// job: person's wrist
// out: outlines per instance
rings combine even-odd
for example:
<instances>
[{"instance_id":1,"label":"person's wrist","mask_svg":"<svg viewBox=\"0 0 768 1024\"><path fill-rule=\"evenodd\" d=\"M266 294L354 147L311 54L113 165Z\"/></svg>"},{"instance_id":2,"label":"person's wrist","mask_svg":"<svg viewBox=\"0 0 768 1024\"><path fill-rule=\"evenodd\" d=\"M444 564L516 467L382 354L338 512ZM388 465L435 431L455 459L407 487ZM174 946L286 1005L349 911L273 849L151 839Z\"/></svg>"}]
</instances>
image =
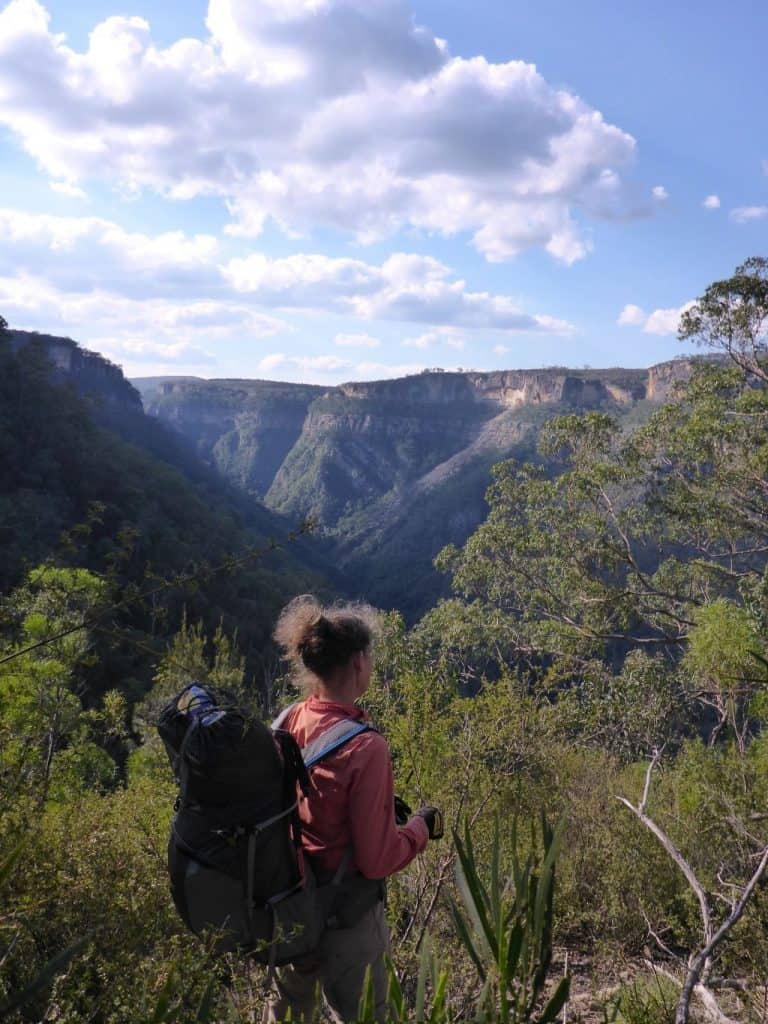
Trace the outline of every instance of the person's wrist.
<instances>
[{"instance_id":1,"label":"person's wrist","mask_svg":"<svg viewBox=\"0 0 768 1024\"><path fill-rule=\"evenodd\" d=\"M408 822L409 826L414 826L423 834L425 841L428 841L430 837L429 825L421 815L416 814Z\"/></svg>"},{"instance_id":2,"label":"person's wrist","mask_svg":"<svg viewBox=\"0 0 768 1024\"><path fill-rule=\"evenodd\" d=\"M420 808L417 812L417 815L423 818L427 826L430 839L438 839L442 837L443 833L443 822L442 815L439 809L431 804Z\"/></svg>"}]
</instances>

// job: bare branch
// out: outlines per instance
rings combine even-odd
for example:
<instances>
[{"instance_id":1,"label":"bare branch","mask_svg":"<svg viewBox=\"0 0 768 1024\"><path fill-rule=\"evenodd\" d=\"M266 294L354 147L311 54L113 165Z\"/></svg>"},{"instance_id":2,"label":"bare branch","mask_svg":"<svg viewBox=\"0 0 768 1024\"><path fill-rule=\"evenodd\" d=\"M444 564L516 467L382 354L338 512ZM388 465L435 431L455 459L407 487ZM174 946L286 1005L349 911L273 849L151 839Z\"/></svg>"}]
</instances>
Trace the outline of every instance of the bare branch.
<instances>
[{"instance_id":1,"label":"bare branch","mask_svg":"<svg viewBox=\"0 0 768 1024\"><path fill-rule=\"evenodd\" d=\"M692 961L681 995L676 1014L676 1024L687 1024L688 1010L691 994L696 987L714 951L741 917L752 894L768 866L768 844L763 851L759 864L730 913L704 947Z\"/></svg>"},{"instance_id":2,"label":"bare branch","mask_svg":"<svg viewBox=\"0 0 768 1024\"><path fill-rule=\"evenodd\" d=\"M637 807L624 797L617 796L618 800L631 810L636 816L656 837L684 875L697 898L700 908L703 926L705 944L709 943L712 937L712 929L711 912L706 894L693 869L669 837L645 812L653 771L661 756L663 749L654 752L646 774L645 784L641 802Z\"/></svg>"},{"instance_id":3,"label":"bare branch","mask_svg":"<svg viewBox=\"0 0 768 1024\"><path fill-rule=\"evenodd\" d=\"M695 987L695 993L701 1002L706 1016L714 1024L740 1024L735 1020L725 1015L720 1008L714 995L704 984L698 983ZM647 967L671 981L677 986L683 988L680 980L674 973L651 961L646 959Z\"/></svg>"}]
</instances>

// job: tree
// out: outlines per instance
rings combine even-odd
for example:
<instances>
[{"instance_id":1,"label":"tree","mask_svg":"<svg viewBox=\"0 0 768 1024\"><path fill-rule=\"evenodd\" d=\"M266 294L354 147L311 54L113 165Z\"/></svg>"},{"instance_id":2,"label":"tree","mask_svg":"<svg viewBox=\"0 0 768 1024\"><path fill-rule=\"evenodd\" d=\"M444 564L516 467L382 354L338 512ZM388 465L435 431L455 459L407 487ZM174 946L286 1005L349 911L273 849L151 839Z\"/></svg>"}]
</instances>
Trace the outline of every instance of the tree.
<instances>
[{"instance_id":1,"label":"tree","mask_svg":"<svg viewBox=\"0 0 768 1024\"><path fill-rule=\"evenodd\" d=\"M70 786L80 775L95 787L114 778L114 762L93 741L105 725L107 733L119 728L126 709L120 695L108 693L101 711L84 709L81 674L93 653L91 632L75 628L104 603L107 591L102 581L85 570L56 569L46 566L31 571L25 583L10 596L8 605L21 619L18 640L21 649L73 628L73 632L0 665L0 753L0 771L6 798L21 792L45 802L54 775L62 772Z\"/></svg>"},{"instance_id":2,"label":"tree","mask_svg":"<svg viewBox=\"0 0 768 1024\"><path fill-rule=\"evenodd\" d=\"M704 346L725 351L735 364L745 372L756 377L764 383L768 383L768 369L765 364L768 350L768 260L764 257L751 257L738 267L731 278L715 282L706 289L704 295L682 316L678 333L681 341L692 341Z\"/></svg>"},{"instance_id":3,"label":"tree","mask_svg":"<svg viewBox=\"0 0 768 1024\"><path fill-rule=\"evenodd\" d=\"M0 315L0 336L8 330L8 323L2 315Z\"/></svg>"},{"instance_id":4,"label":"tree","mask_svg":"<svg viewBox=\"0 0 768 1024\"><path fill-rule=\"evenodd\" d=\"M506 656L518 672L523 665L555 692L595 679L597 696L613 693L619 710L628 681L669 679L652 720L669 733L656 736L659 745L681 726L674 707L683 701L699 710L687 727L702 726L713 742L731 736L743 752L757 725L750 705L766 680L768 609L768 432L768 367L765 328L768 318L768 260L752 259L739 268L734 278L711 285L685 317L680 336L727 349L733 362L699 362L675 401L663 405L645 424L627 436L618 421L603 413L561 417L548 423L539 436L539 465L504 462L495 467L488 518L461 550L445 549L437 564L453 573L454 587L473 608L473 617L494 624L494 632L505 634ZM624 664L631 651L643 651L660 663L644 662L642 672L624 672ZM639 754L637 739L648 734L645 728L606 746Z\"/></svg>"}]
</instances>

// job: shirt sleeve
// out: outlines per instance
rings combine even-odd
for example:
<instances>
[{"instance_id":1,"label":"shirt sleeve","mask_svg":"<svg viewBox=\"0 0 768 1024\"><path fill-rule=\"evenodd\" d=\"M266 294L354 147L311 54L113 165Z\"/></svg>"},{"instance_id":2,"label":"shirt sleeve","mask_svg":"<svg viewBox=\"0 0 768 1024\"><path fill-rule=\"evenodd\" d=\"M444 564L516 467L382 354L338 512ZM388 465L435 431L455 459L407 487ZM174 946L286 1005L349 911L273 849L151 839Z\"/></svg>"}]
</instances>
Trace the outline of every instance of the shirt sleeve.
<instances>
[{"instance_id":1,"label":"shirt sleeve","mask_svg":"<svg viewBox=\"0 0 768 1024\"><path fill-rule=\"evenodd\" d=\"M405 826L397 827L394 815L394 784L389 750L383 737L375 733L366 733L359 742L350 763L353 767L349 793L349 811L354 861L357 868L365 877L379 879L384 878L404 868L426 847L429 836L427 823L419 816L412 817Z\"/></svg>"}]
</instances>

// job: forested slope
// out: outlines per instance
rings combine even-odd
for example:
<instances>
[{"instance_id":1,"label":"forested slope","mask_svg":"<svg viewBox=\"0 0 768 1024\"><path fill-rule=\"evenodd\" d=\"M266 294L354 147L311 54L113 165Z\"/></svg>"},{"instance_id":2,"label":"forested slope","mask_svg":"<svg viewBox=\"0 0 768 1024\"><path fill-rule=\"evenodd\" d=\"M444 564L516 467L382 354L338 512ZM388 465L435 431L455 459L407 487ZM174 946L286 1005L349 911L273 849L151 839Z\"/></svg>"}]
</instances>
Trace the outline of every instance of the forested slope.
<instances>
[{"instance_id":1,"label":"forested slope","mask_svg":"<svg viewBox=\"0 0 768 1024\"><path fill-rule=\"evenodd\" d=\"M44 562L84 567L108 578L116 601L159 581L191 573L252 549L255 556L249 561L188 586L170 585L150 606L135 600L119 616L120 627L135 632L134 640L102 645L113 672L141 688L147 681L152 649L178 627L184 608L190 617L238 631L248 657L261 657L277 608L295 592L322 584L322 560L311 541L298 537L287 551L255 553L288 535L292 525L239 493L208 467L166 426L144 415L139 397L116 367L66 341L13 332L0 339L0 535L3 541L0 589L5 594L31 569Z\"/></svg>"}]
</instances>

